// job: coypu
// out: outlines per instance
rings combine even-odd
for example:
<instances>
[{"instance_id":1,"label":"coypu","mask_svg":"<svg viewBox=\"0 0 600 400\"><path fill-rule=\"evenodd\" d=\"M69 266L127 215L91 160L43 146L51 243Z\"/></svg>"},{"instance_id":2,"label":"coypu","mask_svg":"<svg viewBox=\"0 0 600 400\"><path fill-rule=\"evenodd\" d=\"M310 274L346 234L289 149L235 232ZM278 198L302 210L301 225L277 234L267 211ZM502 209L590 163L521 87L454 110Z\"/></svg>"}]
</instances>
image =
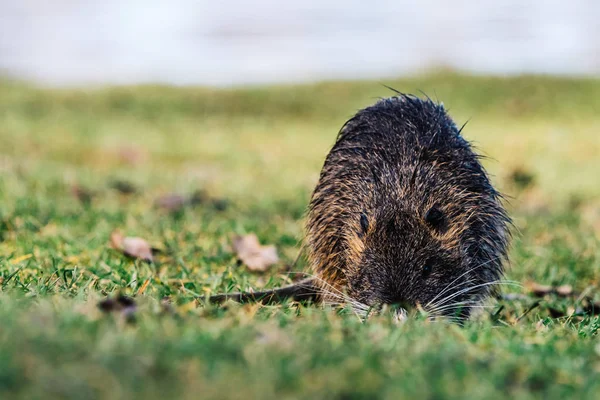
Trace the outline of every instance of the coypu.
<instances>
[{"instance_id":1,"label":"coypu","mask_svg":"<svg viewBox=\"0 0 600 400\"><path fill-rule=\"evenodd\" d=\"M493 293L503 274L503 264L507 257L510 220L502 204L502 197L493 187L475 152L441 105L430 100L399 93L360 111L343 126L332 149L326 159L308 209L305 243L309 264L314 276L295 285L261 292L214 295L209 301L218 302L225 300L274 302L290 297L298 300L310 298L335 303L348 302L358 313L366 314L371 307L386 304L397 304L404 308L419 306L433 315L457 316L464 320L483 299Z\"/></svg>"}]
</instances>

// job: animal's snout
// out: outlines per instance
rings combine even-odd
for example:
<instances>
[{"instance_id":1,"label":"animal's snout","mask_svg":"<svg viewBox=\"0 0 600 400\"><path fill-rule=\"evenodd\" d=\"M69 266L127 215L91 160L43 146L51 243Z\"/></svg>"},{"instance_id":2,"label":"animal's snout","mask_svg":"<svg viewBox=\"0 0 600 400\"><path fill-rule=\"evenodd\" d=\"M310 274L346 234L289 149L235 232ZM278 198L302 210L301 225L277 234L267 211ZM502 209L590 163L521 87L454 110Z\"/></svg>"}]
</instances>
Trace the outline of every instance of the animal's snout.
<instances>
[{"instance_id":1,"label":"animal's snout","mask_svg":"<svg viewBox=\"0 0 600 400\"><path fill-rule=\"evenodd\" d=\"M401 323L405 322L408 318L408 313L406 309L402 308L397 308L394 313L394 318L395 322L400 323Z\"/></svg>"},{"instance_id":2,"label":"animal's snout","mask_svg":"<svg viewBox=\"0 0 600 400\"><path fill-rule=\"evenodd\" d=\"M414 304L406 300L406 299L403 295L398 293L395 293L384 297L385 300L382 302L396 308L401 308L407 310L414 308Z\"/></svg>"},{"instance_id":3,"label":"animal's snout","mask_svg":"<svg viewBox=\"0 0 600 400\"><path fill-rule=\"evenodd\" d=\"M414 305L409 302L405 300L394 300L394 301L387 303L397 309L399 309L410 310L414 308Z\"/></svg>"}]
</instances>

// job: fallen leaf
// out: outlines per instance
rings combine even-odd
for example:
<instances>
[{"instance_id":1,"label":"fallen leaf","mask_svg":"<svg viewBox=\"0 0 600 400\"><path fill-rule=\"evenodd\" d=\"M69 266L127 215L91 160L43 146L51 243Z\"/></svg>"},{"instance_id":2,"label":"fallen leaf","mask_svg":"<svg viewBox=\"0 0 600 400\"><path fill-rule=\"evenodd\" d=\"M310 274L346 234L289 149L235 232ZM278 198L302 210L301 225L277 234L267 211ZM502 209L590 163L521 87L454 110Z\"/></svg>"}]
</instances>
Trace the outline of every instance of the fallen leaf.
<instances>
[{"instance_id":1,"label":"fallen leaf","mask_svg":"<svg viewBox=\"0 0 600 400\"><path fill-rule=\"evenodd\" d=\"M116 312L120 312L123 316L127 322L135 322L135 313L137 309L137 306L133 298L120 294L114 298L107 298L103 300L98 303L98 308L106 313Z\"/></svg>"},{"instance_id":2,"label":"fallen leaf","mask_svg":"<svg viewBox=\"0 0 600 400\"><path fill-rule=\"evenodd\" d=\"M209 197L207 192L205 191L207 190L197 190L189 197L190 204L194 205L198 205L204 203L208 198Z\"/></svg>"},{"instance_id":3,"label":"fallen leaf","mask_svg":"<svg viewBox=\"0 0 600 400\"><path fill-rule=\"evenodd\" d=\"M556 288L556 293L561 296L565 296L563 297L569 296L573 294L573 289L571 285L561 285Z\"/></svg>"},{"instance_id":4,"label":"fallen leaf","mask_svg":"<svg viewBox=\"0 0 600 400\"><path fill-rule=\"evenodd\" d=\"M154 203L157 208L162 208L171 211L178 211L185 207L190 206L206 205L211 207L217 211L223 211L227 209L230 204L229 200L222 198L211 198L205 190L197 190L188 196L179 194L168 194L157 198Z\"/></svg>"},{"instance_id":5,"label":"fallen leaf","mask_svg":"<svg viewBox=\"0 0 600 400\"><path fill-rule=\"evenodd\" d=\"M549 294L553 292L553 287L549 285L544 285L534 282L529 282L524 286L531 292L535 295L540 297Z\"/></svg>"},{"instance_id":6,"label":"fallen leaf","mask_svg":"<svg viewBox=\"0 0 600 400\"><path fill-rule=\"evenodd\" d=\"M120 294L113 298L107 298L99 302L98 305L101 310L106 312L117 311L127 308L136 307L136 304L133 298Z\"/></svg>"},{"instance_id":7,"label":"fallen leaf","mask_svg":"<svg viewBox=\"0 0 600 400\"><path fill-rule=\"evenodd\" d=\"M251 271L264 272L271 266L279 261L276 248L274 245L262 246L254 233L242 236L236 236L233 241L233 247L238 257L247 267Z\"/></svg>"},{"instance_id":8,"label":"fallen leaf","mask_svg":"<svg viewBox=\"0 0 600 400\"><path fill-rule=\"evenodd\" d=\"M126 181L120 180L115 180L110 183L111 187L116 190L122 194L128 195L136 193L138 191L136 187L131 183Z\"/></svg>"},{"instance_id":9,"label":"fallen leaf","mask_svg":"<svg viewBox=\"0 0 600 400\"><path fill-rule=\"evenodd\" d=\"M532 172L521 166L522 167L517 167L512 170L509 175L508 178L511 184L514 185L517 190L521 191L529 187L535 183L535 176Z\"/></svg>"},{"instance_id":10,"label":"fallen leaf","mask_svg":"<svg viewBox=\"0 0 600 400\"><path fill-rule=\"evenodd\" d=\"M214 198L210 196L206 190L197 190L190 196L189 201L189 205L194 205L207 204L217 211L223 211L227 209L230 205L230 200L223 198Z\"/></svg>"},{"instance_id":11,"label":"fallen leaf","mask_svg":"<svg viewBox=\"0 0 600 400\"><path fill-rule=\"evenodd\" d=\"M211 200L211 204L213 208L217 211L224 211L228 208L230 204L229 200L220 198L216 199Z\"/></svg>"},{"instance_id":12,"label":"fallen leaf","mask_svg":"<svg viewBox=\"0 0 600 400\"><path fill-rule=\"evenodd\" d=\"M119 308L118 304L115 299L107 298L98 303L98 308L104 312L111 312L116 310Z\"/></svg>"},{"instance_id":13,"label":"fallen leaf","mask_svg":"<svg viewBox=\"0 0 600 400\"><path fill-rule=\"evenodd\" d=\"M71 192L74 197L80 202L83 204L88 205L90 204L92 200L95 195L95 193L88 189L78 185L73 185L71 188Z\"/></svg>"},{"instance_id":14,"label":"fallen leaf","mask_svg":"<svg viewBox=\"0 0 600 400\"><path fill-rule=\"evenodd\" d=\"M110 240L111 246L115 249L119 250L124 254L130 257L140 259L149 262L153 262L152 248L145 239L137 237L124 237L120 231L116 230L111 233Z\"/></svg>"},{"instance_id":15,"label":"fallen leaf","mask_svg":"<svg viewBox=\"0 0 600 400\"><path fill-rule=\"evenodd\" d=\"M183 195L173 194L169 194L160 197L155 200L155 205L156 207L165 209L172 212L180 210L189 204L189 199Z\"/></svg>"},{"instance_id":16,"label":"fallen leaf","mask_svg":"<svg viewBox=\"0 0 600 400\"><path fill-rule=\"evenodd\" d=\"M540 297L550 294L555 294L562 297L567 297L575 295L575 294L571 285L552 286L548 285L543 285L538 283L532 282L525 283L525 287L534 295Z\"/></svg>"}]
</instances>

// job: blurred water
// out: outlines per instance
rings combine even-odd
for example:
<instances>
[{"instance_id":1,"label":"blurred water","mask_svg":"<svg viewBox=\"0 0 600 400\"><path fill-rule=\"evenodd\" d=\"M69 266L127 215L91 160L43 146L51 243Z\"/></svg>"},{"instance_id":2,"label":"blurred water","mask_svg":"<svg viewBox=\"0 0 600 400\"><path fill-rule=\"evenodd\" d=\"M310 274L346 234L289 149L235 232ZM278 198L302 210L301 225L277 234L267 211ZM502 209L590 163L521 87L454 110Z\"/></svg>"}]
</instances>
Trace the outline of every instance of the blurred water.
<instances>
[{"instance_id":1,"label":"blurred water","mask_svg":"<svg viewBox=\"0 0 600 400\"><path fill-rule=\"evenodd\" d=\"M600 74L600 0L502 0L498 1L436 0L409 1L399 0L377 1L352 0L336 1L308 0L227 0L223 1L163 0L0 0L0 70L6 73L51 84L162 82L180 84L226 85L271 82L301 81L334 78L384 77L419 72L432 67L448 67L480 73L516 74L529 72L563 74Z\"/></svg>"}]
</instances>

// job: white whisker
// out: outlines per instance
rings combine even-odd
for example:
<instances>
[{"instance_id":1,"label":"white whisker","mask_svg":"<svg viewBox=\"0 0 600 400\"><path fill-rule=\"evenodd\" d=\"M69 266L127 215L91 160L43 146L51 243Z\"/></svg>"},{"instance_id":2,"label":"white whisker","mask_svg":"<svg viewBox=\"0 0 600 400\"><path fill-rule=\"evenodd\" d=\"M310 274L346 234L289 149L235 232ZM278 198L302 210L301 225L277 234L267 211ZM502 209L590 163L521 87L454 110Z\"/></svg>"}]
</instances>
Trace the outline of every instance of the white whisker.
<instances>
[{"instance_id":1,"label":"white whisker","mask_svg":"<svg viewBox=\"0 0 600 400\"><path fill-rule=\"evenodd\" d=\"M451 282L426 305L427 306L434 302L437 298L447 292L447 290L451 288L451 285L461 278L467 274L471 272L492 262L496 261L500 259L500 257L496 257L478 265L478 266L469 269L455 279Z\"/></svg>"},{"instance_id":2,"label":"white whisker","mask_svg":"<svg viewBox=\"0 0 600 400\"><path fill-rule=\"evenodd\" d=\"M434 309L438 308L446 303L451 300L462 294L472 291L479 288L486 287L494 285L509 285L522 286L520 283L512 281L498 280L497 281L493 281L471 286L453 293L450 295L439 301L435 304L430 307Z\"/></svg>"}]
</instances>

